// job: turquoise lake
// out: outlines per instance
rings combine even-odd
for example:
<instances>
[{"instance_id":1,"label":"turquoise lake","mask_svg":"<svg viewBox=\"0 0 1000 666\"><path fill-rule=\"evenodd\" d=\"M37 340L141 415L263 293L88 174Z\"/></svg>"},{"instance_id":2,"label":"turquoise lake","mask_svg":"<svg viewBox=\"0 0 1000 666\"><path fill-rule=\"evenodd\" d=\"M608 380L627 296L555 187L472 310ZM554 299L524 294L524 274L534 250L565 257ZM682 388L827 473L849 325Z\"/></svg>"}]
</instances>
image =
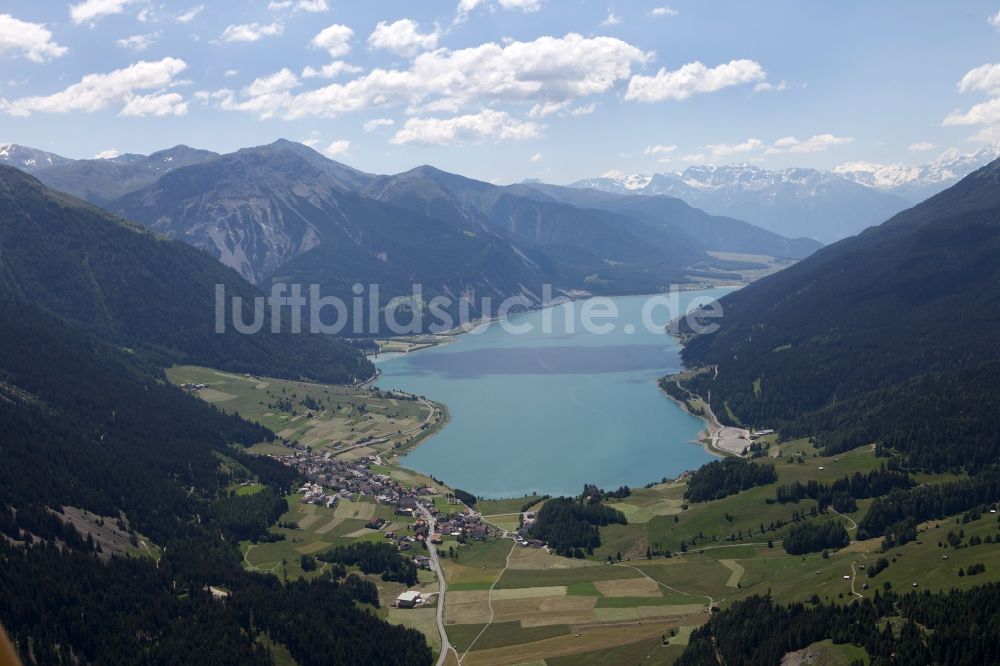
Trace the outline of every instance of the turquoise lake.
<instances>
[{"instance_id":1,"label":"turquoise lake","mask_svg":"<svg viewBox=\"0 0 1000 666\"><path fill-rule=\"evenodd\" d=\"M615 319L591 319L601 324L613 323L613 330L602 334L584 329L581 322L585 300L509 317L506 326L531 327L532 331L515 335L496 322L457 337L455 342L408 354L375 359L383 374L377 383L380 388L396 388L446 404L452 417L447 426L400 461L407 467L432 475L451 485L485 497L514 497L532 493L577 495L585 482L610 490L623 485L640 486L696 468L713 458L696 441L705 423L683 411L657 388L656 379L681 369L680 344L661 327L669 318L664 307L652 312L658 327L644 326L642 312L650 296L611 298L619 314ZM679 293L679 305L685 312L691 301L719 298L731 289L714 289Z\"/></svg>"}]
</instances>

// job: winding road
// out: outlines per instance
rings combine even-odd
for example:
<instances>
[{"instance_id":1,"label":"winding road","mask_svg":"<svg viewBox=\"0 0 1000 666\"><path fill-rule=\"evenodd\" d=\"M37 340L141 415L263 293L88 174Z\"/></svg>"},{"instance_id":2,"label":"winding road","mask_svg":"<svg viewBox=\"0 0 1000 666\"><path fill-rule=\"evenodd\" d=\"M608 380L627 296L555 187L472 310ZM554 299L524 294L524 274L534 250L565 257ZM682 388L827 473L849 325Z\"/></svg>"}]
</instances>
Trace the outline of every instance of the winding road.
<instances>
[{"instance_id":1,"label":"winding road","mask_svg":"<svg viewBox=\"0 0 1000 666\"><path fill-rule=\"evenodd\" d=\"M432 569L437 576L439 584L436 612L436 620L441 642L441 649L436 666L444 666L449 651L455 652L456 659L460 658L448 639L444 623L445 598L447 585L439 560L436 547L428 543L427 546ZM434 533L436 529L436 520L425 507L421 506L421 511L428 523L430 533Z\"/></svg>"}]
</instances>

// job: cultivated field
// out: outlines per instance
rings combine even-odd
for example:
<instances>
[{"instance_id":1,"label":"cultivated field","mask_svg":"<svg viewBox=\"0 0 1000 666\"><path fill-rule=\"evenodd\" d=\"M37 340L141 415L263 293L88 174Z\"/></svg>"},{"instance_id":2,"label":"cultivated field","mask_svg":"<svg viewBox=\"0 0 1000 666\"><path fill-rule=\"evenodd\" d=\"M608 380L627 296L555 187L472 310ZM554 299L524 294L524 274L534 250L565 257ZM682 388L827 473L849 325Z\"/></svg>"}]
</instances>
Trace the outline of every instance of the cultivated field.
<instances>
[{"instance_id":1,"label":"cultivated field","mask_svg":"<svg viewBox=\"0 0 1000 666\"><path fill-rule=\"evenodd\" d=\"M167 370L168 379L177 384L205 384L205 388L195 391L196 395L230 413L236 412L269 428L284 440L299 443L316 450L347 451L357 457L376 452L383 452L414 443L441 420L442 415L437 406L399 393L382 393L375 390L246 376L194 366L178 366ZM261 453L287 453L287 449L276 443L259 445L253 449Z\"/></svg>"},{"instance_id":2,"label":"cultivated field","mask_svg":"<svg viewBox=\"0 0 1000 666\"><path fill-rule=\"evenodd\" d=\"M588 560L572 560L549 554L545 550L515 545L507 538L460 546L457 559L445 557L443 564L450 585L444 614L450 641L463 656L463 663L477 664L538 663L560 658L573 659L564 663L589 663L592 656L612 649L657 659L648 663L669 663L680 651L679 641L707 619L708 599L698 594L690 595L664 587L629 563L609 565ZM719 564L719 586L723 586L730 572ZM675 644L663 646L664 635Z\"/></svg>"},{"instance_id":3,"label":"cultivated field","mask_svg":"<svg viewBox=\"0 0 1000 666\"><path fill-rule=\"evenodd\" d=\"M284 535L285 539L277 542L253 544L247 541L241 543L246 568L257 571L265 571L276 575L283 579L311 578L319 575L325 567L322 563L314 572L303 571L300 565L300 556L312 555L336 545L342 545L358 539L379 541L384 539L384 531L405 532L414 519L392 515L392 507L375 504L372 497L362 497L351 500L341 500L335 508L300 503L301 494L288 495L289 509L269 531ZM389 522L380 530L365 529L365 523L373 517L381 517Z\"/></svg>"}]
</instances>

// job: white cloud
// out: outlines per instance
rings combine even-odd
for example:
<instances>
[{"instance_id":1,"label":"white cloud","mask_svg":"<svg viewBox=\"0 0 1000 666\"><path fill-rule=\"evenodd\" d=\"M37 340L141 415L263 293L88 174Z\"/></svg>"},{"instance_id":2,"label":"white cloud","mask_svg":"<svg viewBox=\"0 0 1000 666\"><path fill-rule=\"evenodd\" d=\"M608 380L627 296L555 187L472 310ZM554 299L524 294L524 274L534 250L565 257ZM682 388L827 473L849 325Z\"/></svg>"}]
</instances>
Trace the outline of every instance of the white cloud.
<instances>
[{"instance_id":1,"label":"white cloud","mask_svg":"<svg viewBox=\"0 0 1000 666\"><path fill-rule=\"evenodd\" d=\"M126 5L129 4L130 0L85 0L69 7L71 20L77 25L88 22L93 23L105 16L122 13Z\"/></svg>"},{"instance_id":2,"label":"white cloud","mask_svg":"<svg viewBox=\"0 0 1000 666\"><path fill-rule=\"evenodd\" d=\"M348 140L342 139L333 141L324 151L327 156L332 157L344 155L348 153L352 143Z\"/></svg>"},{"instance_id":3,"label":"white cloud","mask_svg":"<svg viewBox=\"0 0 1000 666\"><path fill-rule=\"evenodd\" d=\"M986 143L991 144L996 144L1000 143L1000 125L994 125L982 128L969 138L969 141Z\"/></svg>"},{"instance_id":4,"label":"white cloud","mask_svg":"<svg viewBox=\"0 0 1000 666\"><path fill-rule=\"evenodd\" d=\"M527 13L539 11L541 8L541 0L498 0L499 4L502 8L510 10L515 9L520 10Z\"/></svg>"},{"instance_id":5,"label":"white cloud","mask_svg":"<svg viewBox=\"0 0 1000 666\"><path fill-rule=\"evenodd\" d=\"M680 13L678 11L668 6L661 6L655 8L650 11L650 15L659 17L664 16L676 16Z\"/></svg>"},{"instance_id":6,"label":"white cloud","mask_svg":"<svg viewBox=\"0 0 1000 666\"><path fill-rule=\"evenodd\" d=\"M972 107L966 112L954 111L947 116L943 121L943 125L948 126L964 125L995 124L1000 123L1000 98L995 98L985 102L977 104Z\"/></svg>"},{"instance_id":7,"label":"white cloud","mask_svg":"<svg viewBox=\"0 0 1000 666\"><path fill-rule=\"evenodd\" d=\"M991 93L1000 93L1000 64L985 64L971 70L965 74L958 84L958 89L960 93L983 91Z\"/></svg>"},{"instance_id":8,"label":"white cloud","mask_svg":"<svg viewBox=\"0 0 1000 666\"><path fill-rule=\"evenodd\" d=\"M385 49L402 56L412 56L422 51L432 50L437 47L439 36L438 30L428 33L419 33L419 24L407 18L390 23L380 21L368 39L369 46L378 49Z\"/></svg>"},{"instance_id":9,"label":"white cloud","mask_svg":"<svg viewBox=\"0 0 1000 666\"><path fill-rule=\"evenodd\" d=\"M100 152L94 155L93 159L113 159L119 156L120 152L116 148L111 148Z\"/></svg>"},{"instance_id":10,"label":"white cloud","mask_svg":"<svg viewBox=\"0 0 1000 666\"><path fill-rule=\"evenodd\" d=\"M570 110L570 114L573 116L580 116L592 114L597 108L597 104L592 102L588 104L577 107Z\"/></svg>"},{"instance_id":11,"label":"white cloud","mask_svg":"<svg viewBox=\"0 0 1000 666\"><path fill-rule=\"evenodd\" d=\"M505 46L492 43L454 51L440 49L417 55L406 70L375 69L359 78L269 100L264 105L272 115L278 113L289 119L311 116L331 117L347 112L402 105L414 113L446 112L457 113L464 107L480 108L497 102L540 105L538 113L547 105L555 105L606 92L630 76L633 62L646 62L651 56L623 41L608 37L587 38L571 33L562 38L542 37L530 42L513 42ZM251 99L237 100L230 90L210 96L226 102L225 109L251 111L260 106ZM341 26L348 32L340 31L338 42L348 48L343 38L350 32L348 28Z\"/></svg>"},{"instance_id":12,"label":"white cloud","mask_svg":"<svg viewBox=\"0 0 1000 666\"><path fill-rule=\"evenodd\" d=\"M724 88L764 80L766 75L762 65L752 60L742 59L708 68L700 62L689 63L676 70L669 71L662 67L655 76L636 75L630 80L625 99L628 100L648 103L669 100L683 100L695 94L714 92Z\"/></svg>"},{"instance_id":13,"label":"white cloud","mask_svg":"<svg viewBox=\"0 0 1000 666\"><path fill-rule=\"evenodd\" d=\"M998 29L1000 29L1000 11L998 13L989 17L988 20L989 24Z\"/></svg>"},{"instance_id":14,"label":"white cloud","mask_svg":"<svg viewBox=\"0 0 1000 666\"><path fill-rule=\"evenodd\" d=\"M529 161L532 163L538 163L542 161L544 156L540 153L536 153L531 157Z\"/></svg>"},{"instance_id":15,"label":"white cloud","mask_svg":"<svg viewBox=\"0 0 1000 666\"><path fill-rule=\"evenodd\" d=\"M830 134L820 134L801 141L793 136L784 137L774 142L773 146L766 151L769 154L776 154L785 152L794 153L811 153L824 151L830 147L852 143L854 139L850 137L840 137Z\"/></svg>"},{"instance_id":16,"label":"white cloud","mask_svg":"<svg viewBox=\"0 0 1000 666\"><path fill-rule=\"evenodd\" d=\"M1000 123L1000 98L995 97L985 102L978 103L965 112L956 110L946 116L942 123L946 126L967 125L991 125ZM957 87L959 92L985 92L992 95L1000 95L1000 64L984 64L969 71L963 76ZM995 19L1000 28L1000 12Z\"/></svg>"},{"instance_id":17,"label":"white cloud","mask_svg":"<svg viewBox=\"0 0 1000 666\"><path fill-rule=\"evenodd\" d=\"M704 163L706 159L705 155L701 153L695 154L688 154L681 157L680 160L687 163Z\"/></svg>"},{"instance_id":18,"label":"white cloud","mask_svg":"<svg viewBox=\"0 0 1000 666\"><path fill-rule=\"evenodd\" d=\"M460 0L456 8L455 19L454 18L455 23L460 23L466 20L469 13L473 11L485 2L485 0Z\"/></svg>"},{"instance_id":19,"label":"white cloud","mask_svg":"<svg viewBox=\"0 0 1000 666\"><path fill-rule=\"evenodd\" d=\"M908 149L911 151L918 152L927 151L935 149L937 147L934 143L923 141L911 144Z\"/></svg>"},{"instance_id":20,"label":"white cloud","mask_svg":"<svg viewBox=\"0 0 1000 666\"><path fill-rule=\"evenodd\" d=\"M204 4L200 4L182 12L176 16L176 20L181 23L189 23L199 16L203 12L205 7Z\"/></svg>"},{"instance_id":21,"label":"white cloud","mask_svg":"<svg viewBox=\"0 0 1000 666\"><path fill-rule=\"evenodd\" d=\"M381 127L389 127L395 125L395 121L388 118L378 118L366 121L363 125L363 129L367 132L371 132Z\"/></svg>"},{"instance_id":22,"label":"white cloud","mask_svg":"<svg viewBox=\"0 0 1000 666\"><path fill-rule=\"evenodd\" d=\"M268 8L273 11L285 10L290 8L297 12L303 12L316 13L325 12L329 10L326 0L277 0L269 3Z\"/></svg>"},{"instance_id":23,"label":"white cloud","mask_svg":"<svg viewBox=\"0 0 1000 666\"><path fill-rule=\"evenodd\" d=\"M764 146L763 141L755 138L750 138L743 142L736 144L729 144L723 143L706 145L705 148L710 150L714 157L725 157L740 153L751 152L761 150Z\"/></svg>"},{"instance_id":24,"label":"white cloud","mask_svg":"<svg viewBox=\"0 0 1000 666\"><path fill-rule=\"evenodd\" d=\"M255 23L230 25L224 31L220 38L223 42L255 42L265 37L281 35L283 31L283 25L278 21L268 24L263 24Z\"/></svg>"},{"instance_id":25,"label":"white cloud","mask_svg":"<svg viewBox=\"0 0 1000 666\"><path fill-rule=\"evenodd\" d=\"M328 51L333 59L339 58L349 53L351 49L350 42L353 36L353 30L345 25L333 24L320 32L310 42L311 46Z\"/></svg>"},{"instance_id":26,"label":"white cloud","mask_svg":"<svg viewBox=\"0 0 1000 666\"><path fill-rule=\"evenodd\" d=\"M144 51L161 37L161 33L155 32L156 33L141 34L133 35L129 37L116 40L116 44L121 47L130 49L136 51Z\"/></svg>"},{"instance_id":27,"label":"white cloud","mask_svg":"<svg viewBox=\"0 0 1000 666\"><path fill-rule=\"evenodd\" d=\"M256 79L246 89L247 95L251 97L259 97L276 93L285 92L293 88L299 84L297 77L286 67L274 74Z\"/></svg>"},{"instance_id":28,"label":"white cloud","mask_svg":"<svg viewBox=\"0 0 1000 666\"><path fill-rule=\"evenodd\" d=\"M495 11L495 5L490 4L489 0L459 0L456 10L454 22L459 24L468 18L468 14L482 6L488 6L491 11ZM503 9L508 10L519 10L526 13L536 12L540 10L542 5L542 0L497 0L497 4Z\"/></svg>"},{"instance_id":29,"label":"white cloud","mask_svg":"<svg viewBox=\"0 0 1000 666\"><path fill-rule=\"evenodd\" d=\"M550 102L535 104L529 111L529 117L538 118L547 116L562 110L569 106L573 100L564 100L557 102Z\"/></svg>"},{"instance_id":30,"label":"white cloud","mask_svg":"<svg viewBox=\"0 0 1000 666\"><path fill-rule=\"evenodd\" d=\"M307 65L303 70L302 77L307 79L312 78L319 78L332 79L346 73L356 73L361 71L361 68L341 61L335 61L317 69Z\"/></svg>"},{"instance_id":31,"label":"white cloud","mask_svg":"<svg viewBox=\"0 0 1000 666\"><path fill-rule=\"evenodd\" d=\"M154 62L140 61L127 67L104 74L89 74L60 92L46 96L25 97L6 103L3 108L10 115L21 117L30 116L33 112L64 113L73 111L96 112L115 104L125 104L129 110L127 114L123 108L122 115L144 115L148 113L161 116L168 111L182 116L186 109L186 105L177 94L162 94L163 90L177 84L175 77L187 68L183 59L166 58ZM155 93L134 101L138 91L152 91Z\"/></svg>"},{"instance_id":32,"label":"white cloud","mask_svg":"<svg viewBox=\"0 0 1000 666\"><path fill-rule=\"evenodd\" d=\"M155 94L131 97L119 115L125 117L163 116L172 115L182 116L187 114L187 104L179 93L158 93Z\"/></svg>"},{"instance_id":33,"label":"white cloud","mask_svg":"<svg viewBox=\"0 0 1000 666\"><path fill-rule=\"evenodd\" d=\"M644 151L644 155L666 155L674 152L677 147L676 145L654 144L646 147Z\"/></svg>"},{"instance_id":34,"label":"white cloud","mask_svg":"<svg viewBox=\"0 0 1000 666\"><path fill-rule=\"evenodd\" d=\"M391 138L391 143L400 144L447 145L461 143L476 143L487 139L504 140L520 140L540 137L541 127L534 122L517 120L505 112L485 109L478 113L444 119L432 118L412 118Z\"/></svg>"},{"instance_id":35,"label":"white cloud","mask_svg":"<svg viewBox=\"0 0 1000 666\"><path fill-rule=\"evenodd\" d=\"M224 76L227 78L231 78L236 76L239 74L239 70L235 69L228 69L224 72Z\"/></svg>"},{"instance_id":36,"label":"white cloud","mask_svg":"<svg viewBox=\"0 0 1000 666\"><path fill-rule=\"evenodd\" d=\"M196 94L196 98L207 101L215 100L223 110L245 111L258 114L262 118L270 118L279 114L290 102L292 98L291 90L299 85L299 80L289 69L284 68L274 74L257 78L240 92L246 99L238 101L233 90L223 89L213 93L201 92Z\"/></svg>"},{"instance_id":37,"label":"white cloud","mask_svg":"<svg viewBox=\"0 0 1000 666\"><path fill-rule=\"evenodd\" d=\"M33 62L40 63L63 56L68 49L52 41L52 34L43 24L21 21L7 14L0 14L0 54L12 51L20 54Z\"/></svg>"},{"instance_id":38,"label":"white cloud","mask_svg":"<svg viewBox=\"0 0 1000 666\"><path fill-rule=\"evenodd\" d=\"M612 11L609 11L607 17L600 24L607 27L617 25L621 23L621 18Z\"/></svg>"},{"instance_id":39,"label":"white cloud","mask_svg":"<svg viewBox=\"0 0 1000 666\"><path fill-rule=\"evenodd\" d=\"M299 0L296 6L296 10L311 13L319 13L328 11L329 8L325 0Z\"/></svg>"},{"instance_id":40,"label":"white cloud","mask_svg":"<svg viewBox=\"0 0 1000 666\"><path fill-rule=\"evenodd\" d=\"M776 85L766 81L760 82L754 86L754 92L778 92L786 90L787 86L786 82L783 80Z\"/></svg>"}]
</instances>

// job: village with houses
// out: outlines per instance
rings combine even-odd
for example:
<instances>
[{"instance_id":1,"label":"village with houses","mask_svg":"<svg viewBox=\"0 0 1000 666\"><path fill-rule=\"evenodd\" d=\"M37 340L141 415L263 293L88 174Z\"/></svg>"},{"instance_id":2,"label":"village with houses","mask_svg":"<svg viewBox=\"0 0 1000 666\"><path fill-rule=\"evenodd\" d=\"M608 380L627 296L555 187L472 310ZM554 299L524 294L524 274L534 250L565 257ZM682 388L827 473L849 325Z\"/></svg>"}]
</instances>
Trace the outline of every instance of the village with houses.
<instances>
[{"instance_id":1,"label":"village with houses","mask_svg":"<svg viewBox=\"0 0 1000 666\"><path fill-rule=\"evenodd\" d=\"M381 532L384 541L394 544L401 553L410 553L418 569L432 571L432 558L427 553L452 541L463 544L501 536L512 538L521 547L546 548L545 543L531 537L530 532L535 516L534 512L525 512L515 533L486 522L480 513L467 506L454 495L427 485L409 486L378 469L385 469L383 460L377 455L369 455L357 460L347 460L329 451L316 452L304 447L293 447L289 454L270 456L284 464L296 469L306 481L298 490L300 504L335 509L339 503L373 499L376 506L391 508L392 519L374 515L363 525L366 530ZM407 590L398 594L394 608L416 608L429 601L417 591Z\"/></svg>"}]
</instances>

